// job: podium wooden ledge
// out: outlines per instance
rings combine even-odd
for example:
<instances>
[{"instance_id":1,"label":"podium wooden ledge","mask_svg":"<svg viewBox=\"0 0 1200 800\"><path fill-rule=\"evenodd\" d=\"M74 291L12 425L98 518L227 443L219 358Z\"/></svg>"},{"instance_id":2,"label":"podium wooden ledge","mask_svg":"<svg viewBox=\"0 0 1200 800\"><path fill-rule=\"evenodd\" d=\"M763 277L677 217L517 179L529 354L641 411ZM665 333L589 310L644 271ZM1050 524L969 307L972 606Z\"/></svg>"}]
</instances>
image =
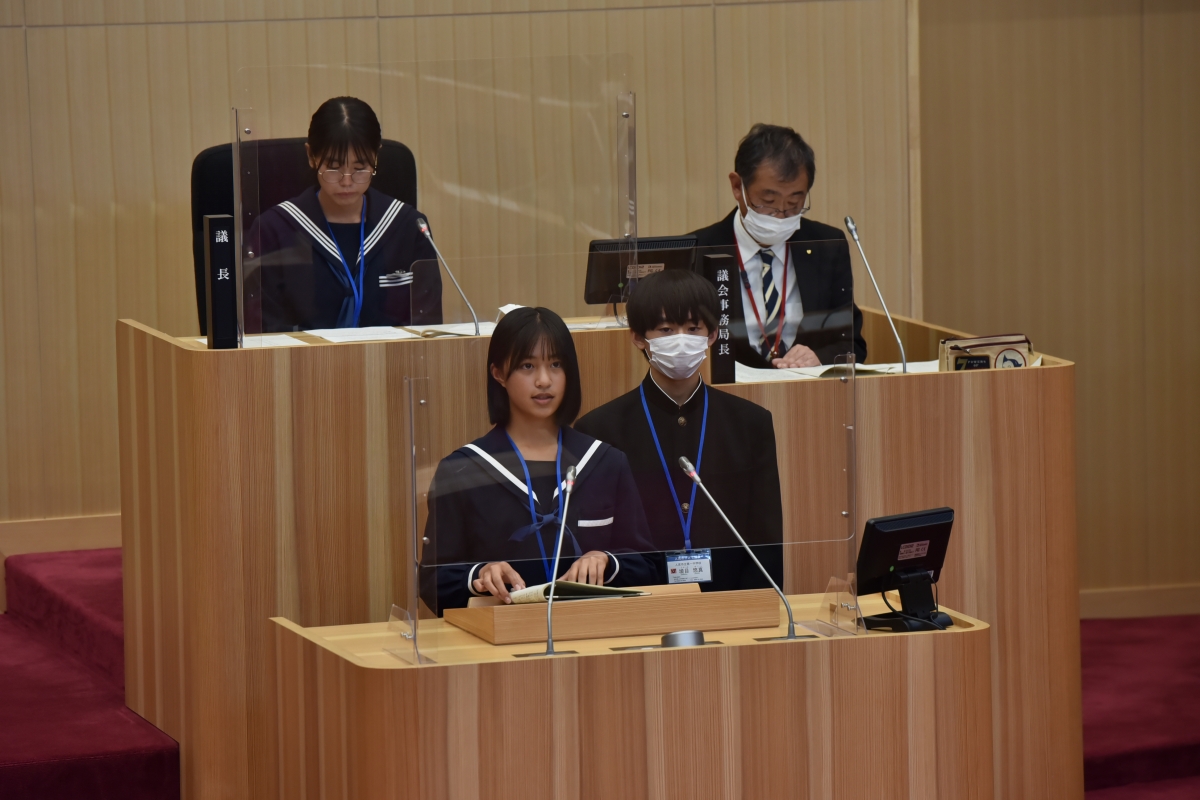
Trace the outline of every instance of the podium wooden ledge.
<instances>
[{"instance_id":1,"label":"podium wooden ledge","mask_svg":"<svg viewBox=\"0 0 1200 800\"><path fill-rule=\"evenodd\" d=\"M279 617L273 620L280 707L279 778L283 797L482 799L501 785L540 798L825 797L829 799L908 796L993 799L990 634L986 623L951 611L955 626L945 632L824 637L800 630L811 638L790 642L756 642L756 637L784 634L785 628L713 631L707 647L620 651L611 648L658 644L659 636L577 640L570 647L579 654L542 658L514 658L530 651L530 644L494 646L441 620L431 620L419 634L436 653L438 664L416 666L385 652L408 644L384 622L306 629ZM791 596L797 618L816 617L822 595ZM866 612L884 611L882 603L867 601Z\"/></svg>"}]
</instances>

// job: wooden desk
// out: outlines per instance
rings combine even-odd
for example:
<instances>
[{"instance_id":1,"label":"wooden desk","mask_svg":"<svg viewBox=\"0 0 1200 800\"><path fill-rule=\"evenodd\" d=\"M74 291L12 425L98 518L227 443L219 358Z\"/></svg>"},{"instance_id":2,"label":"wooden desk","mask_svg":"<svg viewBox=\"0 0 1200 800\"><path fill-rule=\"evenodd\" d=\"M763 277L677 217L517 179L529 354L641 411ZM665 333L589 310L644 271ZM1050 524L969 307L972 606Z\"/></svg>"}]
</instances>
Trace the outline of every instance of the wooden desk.
<instances>
[{"instance_id":1,"label":"wooden desk","mask_svg":"<svg viewBox=\"0 0 1200 800\"><path fill-rule=\"evenodd\" d=\"M126 320L117 324L124 559L127 703L180 742L185 796L281 798L277 742L276 639L270 617L284 617L307 627L383 621L392 602L406 594L408 569L396 545L410 512L402 391L404 376L429 376L439 401L430 428L434 452L447 453L487 429L482 383L487 339L466 338L210 351ZM941 585L941 600L991 624L996 798L1082 798L1075 500L1073 365L1052 359L1035 369L858 378L856 519L946 505L958 516ZM843 394L834 380L722 386L773 411L784 492L785 536L842 519L846 494L827 467L847 450L836 420L844 418ZM646 369L622 330L577 332L585 411L634 387ZM847 547L829 542L786 564L786 592L822 592L829 575L845 570ZM938 329L907 321L900 327L933 341ZM872 330L889 331L865 311Z\"/></svg>"},{"instance_id":2,"label":"wooden desk","mask_svg":"<svg viewBox=\"0 0 1200 800\"><path fill-rule=\"evenodd\" d=\"M383 623L305 629L284 619L273 620L281 705L280 776L284 797L449 798L460 800L515 794L533 798L930 798L993 798L989 636L985 623L951 611L956 626L945 633L864 636L762 644L754 638L782 634L783 628L711 632L722 644L671 650L612 652L611 647L658 644L658 636L571 642L580 655L516 660L530 645L493 646L438 620L421 634L439 636L439 665L414 667L383 651L404 642ZM820 595L791 597L798 619L815 617Z\"/></svg>"}]
</instances>

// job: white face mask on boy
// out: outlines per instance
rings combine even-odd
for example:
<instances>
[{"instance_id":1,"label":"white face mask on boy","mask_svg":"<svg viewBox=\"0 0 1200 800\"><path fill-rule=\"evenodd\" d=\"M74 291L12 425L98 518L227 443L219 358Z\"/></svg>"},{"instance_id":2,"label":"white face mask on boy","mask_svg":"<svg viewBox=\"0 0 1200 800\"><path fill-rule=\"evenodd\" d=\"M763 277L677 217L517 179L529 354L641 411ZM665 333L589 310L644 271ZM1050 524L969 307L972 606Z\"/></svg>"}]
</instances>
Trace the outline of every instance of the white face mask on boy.
<instances>
[{"instance_id":1,"label":"white face mask on boy","mask_svg":"<svg viewBox=\"0 0 1200 800\"><path fill-rule=\"evenodd\" d=\"M650 362L669 378L676 380L684 380L693 376L707 356L708 340L707 336L688 334L675 334L647 340Z\"/></svg>"},{"instance_id":2,"label":"white face mask on boy","mask_svg":"<svg viewBox=\"0 0 1200 800\"><path fill-rule=\"evenodd\" d=\"M802 219L801 213L791 217L779 218L756 212L747 203L746 213L742 214L743 226L748 234L759 244L774 247L788 240L800 227Z\"/></svg>"}]
</instances>

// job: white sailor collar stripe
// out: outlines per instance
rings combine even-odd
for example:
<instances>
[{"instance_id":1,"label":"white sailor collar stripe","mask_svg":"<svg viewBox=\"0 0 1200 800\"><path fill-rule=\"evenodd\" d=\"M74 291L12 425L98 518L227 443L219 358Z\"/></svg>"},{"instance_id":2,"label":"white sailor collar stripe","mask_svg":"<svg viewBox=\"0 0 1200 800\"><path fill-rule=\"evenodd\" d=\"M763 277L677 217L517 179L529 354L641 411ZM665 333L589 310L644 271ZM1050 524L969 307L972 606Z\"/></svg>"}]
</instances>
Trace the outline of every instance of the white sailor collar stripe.
<instances>
[{"instance_id":1,"label":"white sailor collar stripe","mask_svg":"<svg viewBox=\"0 0 1200 800\"><path fill-rule=\"evenodd\" d=\"M306 215L303 211L290 201L285 201L278 206L292 216L299 225L319 244L323 247L336 259L340 262L341 258L338 248L328 234L321 230L313 220Z\"/></svg>"},{"instance_id":2,"label":"white sailor collar stripe","mask_svg":"<svg viewBox=\"0 0 1200 800\"><path fill-rule=\"evenodd\" d=\"M364 246L364 252L369 252L380 240L393 223L404 204L398 200L394 200L385 211L380 221L372 232L366 239Z\"/></svg>"},{"instance_id":3,"label":"white sailor collar stripe","mask_svg":"<svg viewBox=\"0 0 1200 800\"><path fill-rule=\"evenodd\" d=\"M519 489L523 495L527 496L532 493L535 502L539 502L536 493L531 491L523 481L515 475L490 454L471 442L464 447L478 455L499 474ZM601 444L600 440L595 440L576 466L576 483L578 484L581 479L584 468ZM553 497L556 498L566 487L565 479L555 491Z\"/></svg>"},{"instance_id":4,"label":"white sailor collar stripe","mask_svg":"<svg viewBox=\"0 0 1200 800\"><path fill-rule=\"evenodd\" d=\"M291 201L285 201L279 205L285 211L316 241L337 260L341 261L341 255L336 244L327 233L321 230L317 223L313 220ZM365 240L356 262L361 260L381 239L395 220L404 204L398 200L393 200L371 233Z\"/></svg>"}]
</instances>

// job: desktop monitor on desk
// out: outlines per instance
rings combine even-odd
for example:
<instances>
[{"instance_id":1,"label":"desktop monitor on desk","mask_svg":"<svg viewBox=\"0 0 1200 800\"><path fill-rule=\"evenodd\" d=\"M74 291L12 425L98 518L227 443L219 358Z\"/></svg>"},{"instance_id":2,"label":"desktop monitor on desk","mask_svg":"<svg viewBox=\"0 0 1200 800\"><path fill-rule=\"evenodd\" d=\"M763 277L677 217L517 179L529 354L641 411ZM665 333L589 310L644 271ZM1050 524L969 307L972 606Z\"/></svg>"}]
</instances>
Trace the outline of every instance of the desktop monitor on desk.
<instances>
[{"instance_id":1,"label":"desktop monitor on desk","mask_svg":"<svg viewBox=\"0 0 1200 800\"><path fill-rule=\"evenodd\" d=\"M940 630L953 624L948 614L939 610L933 591L943 567L954 517L953 509L945 507L870 519L866 524L856 564L857 596L880 593L890 608L886 592L896 590L900 593L901 609L863 619L867 628L898 631Z\"/></svg>"},{"instance_id":2,"label":"desktop monitor on desk","mask_svg":"<svg viewBox=\"0 0 1200 800\"><path fill-rule=\"evenodd\" d=\"M605 304L624 301L629 282L666 269L695 269L696 237L689 235L668 237L649 237L636 239L636 253L633 241L624 239L594 240L589 245L584 301L589 304Z\"/></svg>"}]
</instances>

